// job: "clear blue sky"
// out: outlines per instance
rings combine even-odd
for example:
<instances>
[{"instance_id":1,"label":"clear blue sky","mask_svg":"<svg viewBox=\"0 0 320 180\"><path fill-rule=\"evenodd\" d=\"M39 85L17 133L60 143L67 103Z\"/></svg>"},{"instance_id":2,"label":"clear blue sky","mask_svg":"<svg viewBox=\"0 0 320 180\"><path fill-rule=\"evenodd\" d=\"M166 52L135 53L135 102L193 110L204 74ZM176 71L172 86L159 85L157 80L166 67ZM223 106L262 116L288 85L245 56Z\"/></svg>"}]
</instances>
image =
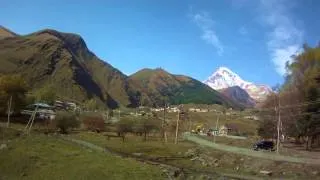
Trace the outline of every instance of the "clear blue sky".
<instances>
[{"instance_id":1,"label":"clear blue sky","mask_svg":"<svg viewBox=\"0 0 320 180\"><path fill-rule=\"evenodd\" d=\"M314 0L208 0L191 1L171 0L113 0L90 1L78 0L57 0L53 1L39 0L20 1L12 0L2 0L0 10L0 24L19 34L26 34L46 28L51 28L61 31L78 33L83 37L91 51L101 58L128 75L146 67L151 68L161 67L172 73L188 75L202 81L214 72L219 66L226 66L241 76L245 80L272 86L283 81L284 62L290 59L291 54L299 52L301 45L306 42L314 47L320 39L320 14L319 9L320 1Z\"/></svg>"}]
</instances>

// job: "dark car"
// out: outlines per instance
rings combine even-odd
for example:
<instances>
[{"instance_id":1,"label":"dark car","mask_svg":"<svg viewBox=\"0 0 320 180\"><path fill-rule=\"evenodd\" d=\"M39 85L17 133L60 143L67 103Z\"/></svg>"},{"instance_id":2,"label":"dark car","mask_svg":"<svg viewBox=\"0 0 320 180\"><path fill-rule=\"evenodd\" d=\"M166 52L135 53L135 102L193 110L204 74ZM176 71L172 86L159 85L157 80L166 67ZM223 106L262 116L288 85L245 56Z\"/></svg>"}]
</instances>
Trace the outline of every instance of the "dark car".
<instances>
[{"instance_id":1,"label":"dark car","mask_svg":"<svg viewBox=\"0 0 320 180\"><path fill-rule=\"evenodd\" d=\"M253 149L257 151L261 149L264 150L274 150L274 143L271 141L261 141L257 142L255 145L254 143Z\"/></svg>"}]
</instances>

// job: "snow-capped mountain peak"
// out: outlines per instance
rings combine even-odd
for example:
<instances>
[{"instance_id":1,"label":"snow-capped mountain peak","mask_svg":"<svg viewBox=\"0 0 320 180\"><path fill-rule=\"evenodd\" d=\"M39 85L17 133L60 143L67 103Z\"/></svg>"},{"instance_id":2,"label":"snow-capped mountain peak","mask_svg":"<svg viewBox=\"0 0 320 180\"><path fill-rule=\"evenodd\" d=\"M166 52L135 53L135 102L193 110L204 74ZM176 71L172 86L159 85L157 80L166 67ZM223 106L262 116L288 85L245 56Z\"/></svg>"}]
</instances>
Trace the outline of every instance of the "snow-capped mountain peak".
<instances>
[{"instance_id":1,"label":"snow-capped mountain peak","mask_svg":"<svg viewBox=\"0 0 320 180\"><path fill-rule=\"evenodd\" d=\"M203 82L216 90L223 89L234 86L239 86L241 87L247 84L251 84L241 79L239 75L230 70L229 68L225 67L219 67L208 79Z\"/></svg>"},{"instance_id":2,"label":"snow-capped mountain peak","mask_svg":"<svg viewBox=\"0 0 320 180\"><path fill-rule=\"evenodd\" d=\"M272 89L267 86L263 85L256 85L253 83L245 81L237 74L230 70L229 68L225 67L219 67L208 79L203 82L215 90L219 90L235 86L238 86L247 91L250 96L254 99L258 101L260 101L266 97L271 91L271 90Z\"/></svg>"}]
</instances>

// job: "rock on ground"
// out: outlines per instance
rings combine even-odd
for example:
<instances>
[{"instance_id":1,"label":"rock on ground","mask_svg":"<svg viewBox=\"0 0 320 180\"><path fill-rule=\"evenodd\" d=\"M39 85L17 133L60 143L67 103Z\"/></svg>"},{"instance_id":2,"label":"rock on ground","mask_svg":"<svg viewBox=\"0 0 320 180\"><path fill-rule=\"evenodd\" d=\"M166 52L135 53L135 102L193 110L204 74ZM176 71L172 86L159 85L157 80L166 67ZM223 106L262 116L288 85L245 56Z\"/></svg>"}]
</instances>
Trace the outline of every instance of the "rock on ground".
<instances>
[{"instance_id":1,"label":"rock on ground","mask_svg":"<svg viewBox=\"0 0 320 180\"><path fill-rule=\"evenodd\" d=\"M0 146L0 150L7 149L7 147L8 149L7 144L1 144Z\"/></svg>"}]
</instances>

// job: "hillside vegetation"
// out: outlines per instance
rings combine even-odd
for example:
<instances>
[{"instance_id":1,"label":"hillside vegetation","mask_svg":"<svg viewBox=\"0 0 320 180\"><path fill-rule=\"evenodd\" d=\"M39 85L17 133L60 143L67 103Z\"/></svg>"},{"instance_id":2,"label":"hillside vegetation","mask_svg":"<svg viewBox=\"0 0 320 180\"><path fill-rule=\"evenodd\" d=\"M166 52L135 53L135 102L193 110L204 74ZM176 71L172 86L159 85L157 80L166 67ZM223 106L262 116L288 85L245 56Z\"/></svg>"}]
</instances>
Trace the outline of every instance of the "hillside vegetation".
<instances>
[{"instance_id":1,"label":"hillside vegetation","mask_svg":"<svg viewBox=\"0 0 320 180\"><path fill-rule=\"evenodd\" d=\"M186 104L190 103L201 104L217 104L224 105L232 107L238 107L240 106L236 103L223 96L218 92L212 89L208 86L204 84L199 81L189 77L181 75L175 75L171 74L160 68L155 69L144 69L137 72L131 75L130 78L135 81L139 81L145 89L148 89L148 96L157 101L165 101L171 104Z\"/></svg>"},{"instance_id":2,"label":"hillside vegetation","mask_svg":"<svg viewBox=\"0 0 320 180\"><path fill-rule=\"evenodd\" d=\"M219 104L234 107L240 106L201 82L186 76L178 75L173 75L161 69L152 70L148 69L144 69L129 77L106 62L100 59L88 49L85 42L79 35L75 34L59 32L55 30L47 29L23 36L18 35L4 28L0 28L1 33L3 38L0 38L0 74L17 74L24 78L31 92L35 93L39 88L48 87L56 92L57 97L65 97L69 99L73 99L79 102L84 102L90 99L96 100L100 105L111 108L126 107L136 107L140 105L147 106L162 106L165 100L173 104L189 103L202 104Z\"/></svg>"},{"instance_id":3,"label":"hillside vegetation","mask_svg":"<svg viewBox=\"0 0 320 180\"><path fill-rule=\"evenodd\" d=\"M45 30L24 36L8 37L0 40L0 64L1 62L0 72L7 74L21 74L33 90L43 86L51 86L56 88L58 95L69 97L81 101L92 98L96 98L108 106L113 108L121 105L126 106L136 106L143 95L139 90L134 83L129 81L127 76L107 63L101 60L87 49L85 42L79 35L67 33L63 33L52 30Z\"/></svg>"},{"instance_id":4,"label":"hillside vegetation","mask_svg":"<svg viewBox=\"0 0 320 180\"><path fill-rule=\"evenodd\" d=\"M259 134L265 137L276 137L277 123L274 119L281 116L281 133L287 136L295 137L297 143L305 143L305 149L311 149L320 145L320 47L311 48L306 45L305 44L303 52L295 57L292 62L287 64L287 75L285 83L279 88L279 93L270 95L264 104L262 113L261 114L262 121L260 125ZM274 107L276 107L276 113L275 115Z\"/></svg>"}]
</instances>

